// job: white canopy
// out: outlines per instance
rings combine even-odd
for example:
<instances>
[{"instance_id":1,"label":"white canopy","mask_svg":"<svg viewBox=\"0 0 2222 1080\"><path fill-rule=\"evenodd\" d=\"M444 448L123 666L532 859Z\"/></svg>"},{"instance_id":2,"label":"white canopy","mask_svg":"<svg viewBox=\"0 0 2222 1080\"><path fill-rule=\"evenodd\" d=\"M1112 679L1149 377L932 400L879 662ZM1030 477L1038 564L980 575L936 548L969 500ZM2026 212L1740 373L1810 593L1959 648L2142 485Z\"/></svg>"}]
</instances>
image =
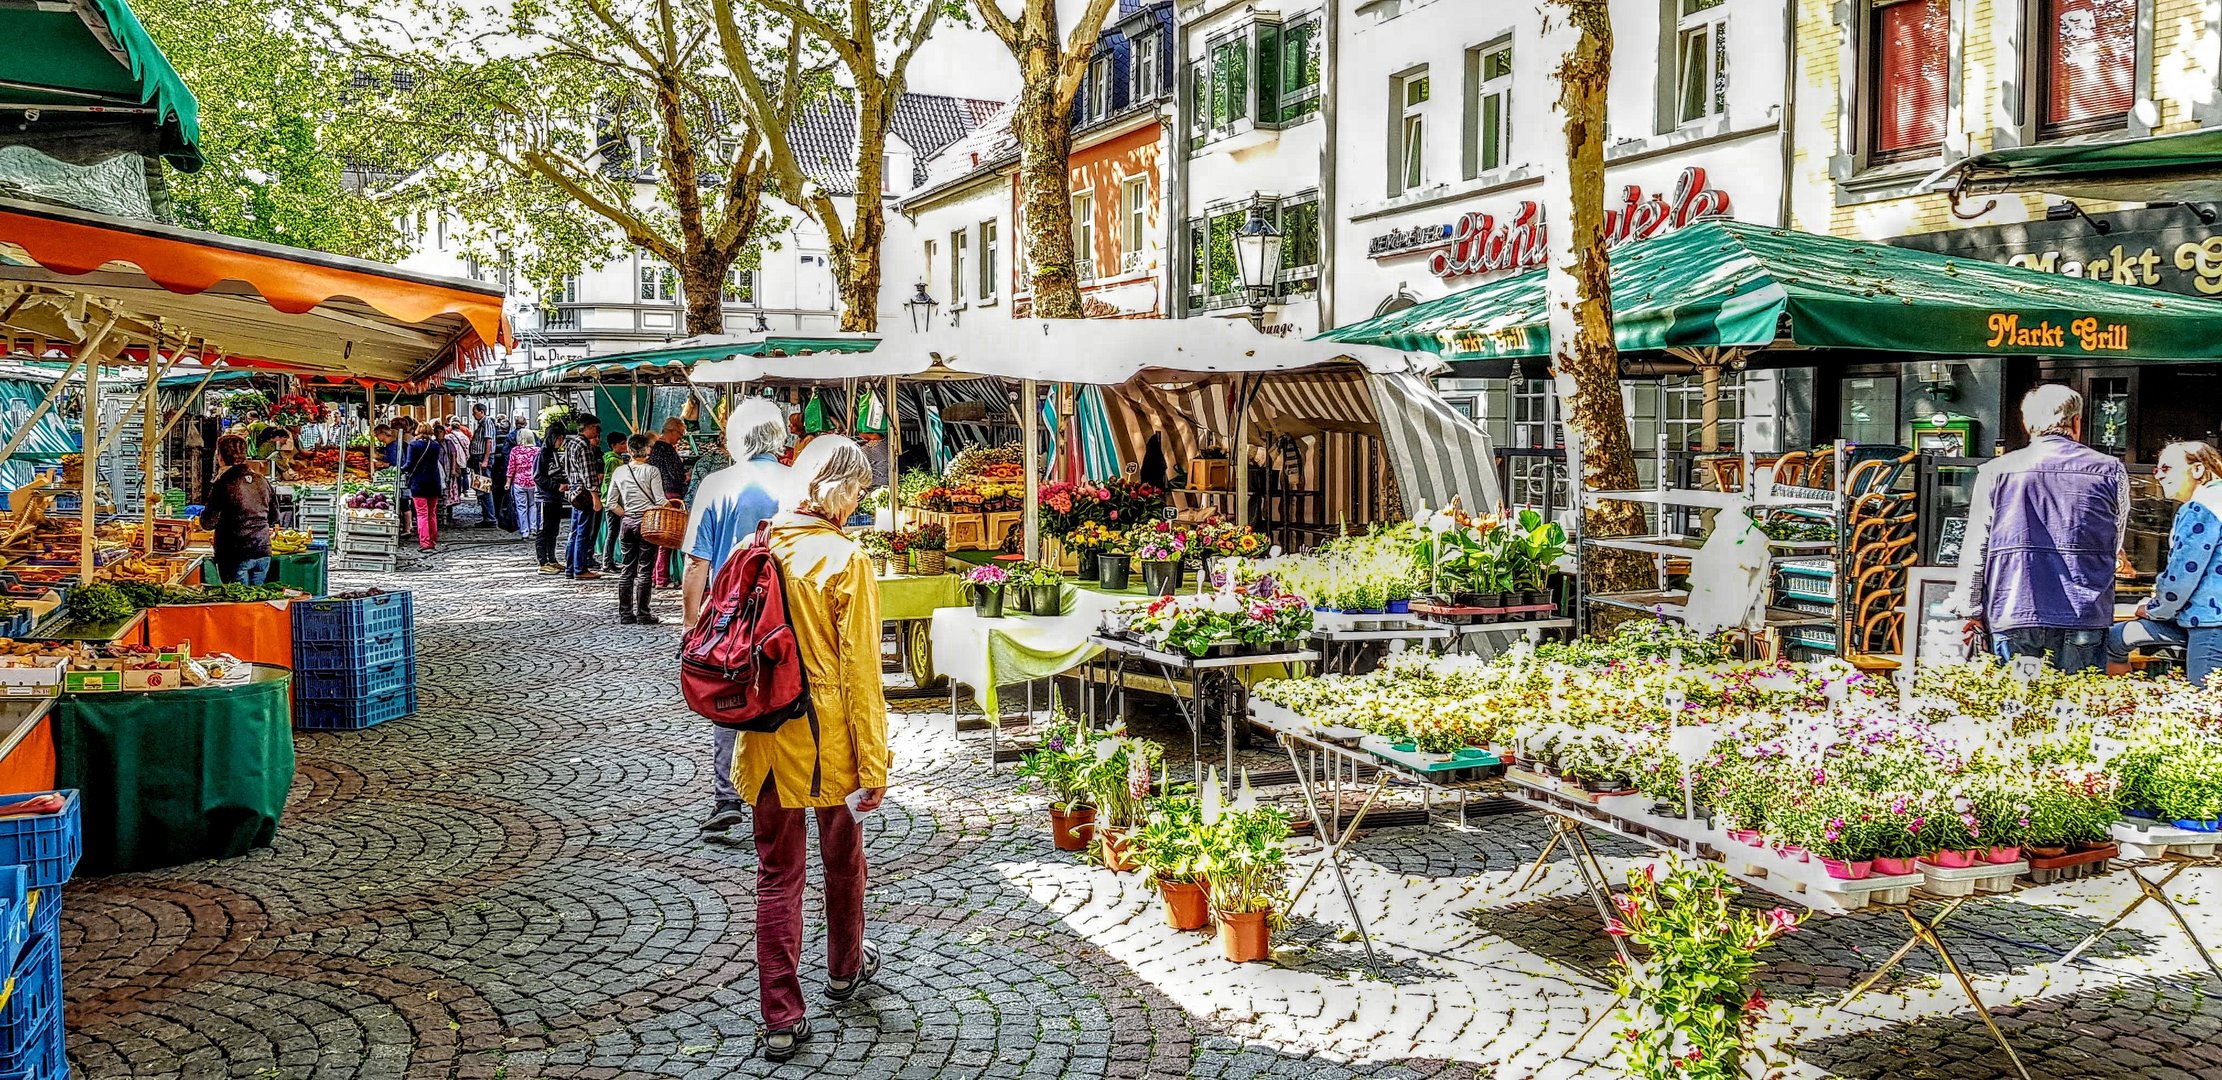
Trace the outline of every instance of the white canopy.
<instances>
[{"instance_id":1,"label":"white canopy","mask_svg":"<svg viewBox=\"0 0 2222 1080\"><path fill-rule=\"evenodd\" d=\"M1258 333L1247 321L1226 319L1150 320L1026 320L984 321L972 326L883 334L871 353L813 355L803 367L792 357L739 357L701 362L692 373L696 383L730 384L772 379L838 380L883 377L969 378L984 377L1108 386L1123 385L1139 375L1149 382L1191 381L1201 376L1281 372L1340 362L1356 363L1371 373L1432 375L1441 365L1433 356L1374 346L1272 337Z\"/></svg>"}]
</instances>

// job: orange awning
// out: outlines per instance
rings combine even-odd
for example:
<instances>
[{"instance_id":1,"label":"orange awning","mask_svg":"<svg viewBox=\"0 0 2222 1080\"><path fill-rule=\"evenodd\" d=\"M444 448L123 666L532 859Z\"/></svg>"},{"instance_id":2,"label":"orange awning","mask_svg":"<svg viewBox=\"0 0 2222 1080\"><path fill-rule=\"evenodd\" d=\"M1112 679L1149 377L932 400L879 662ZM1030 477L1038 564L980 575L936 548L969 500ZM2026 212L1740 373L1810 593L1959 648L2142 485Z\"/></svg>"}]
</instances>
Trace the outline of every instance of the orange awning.
<instances>
[{"instance_id":1,"label":"orange awning","mask_svg":"<svg viewBox=\"0 0 2222 1080\"><path fill-rule=\"evenodd\" d=\"M382 264L41 204L0 200L0 297L18 314L80 297L125 315L118 327L146 334L159 322L168 341L195 338L241 362L334 376L356 376L409 385L469 368L491 357L492 346L513 346L501 288L474 281L418 274ZM0 333L32 324L12 315Z\"/></svg>"}]
</instances>

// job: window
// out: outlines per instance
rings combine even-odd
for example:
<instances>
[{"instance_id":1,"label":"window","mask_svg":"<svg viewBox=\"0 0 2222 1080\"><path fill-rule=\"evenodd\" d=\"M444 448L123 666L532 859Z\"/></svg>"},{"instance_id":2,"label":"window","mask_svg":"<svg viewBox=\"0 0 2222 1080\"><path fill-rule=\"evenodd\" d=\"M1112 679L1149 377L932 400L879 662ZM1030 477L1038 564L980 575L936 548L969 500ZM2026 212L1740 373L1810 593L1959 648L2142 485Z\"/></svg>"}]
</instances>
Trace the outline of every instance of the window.
<instances>
[{"instance_id":1,"label":"window","mask_svg":"<svg viewBox=\"0 0 2222 1080\"><path fill-rule=\"evenodd\" d=\"M1467 57L1466 143L1464 149L1464 175L1468 180L1508 165L1511 130L1512 46L1508 40L1469 50Z\"/></svg>"},{"instance_id":2,"label":"window","mask_svg":"<svg viewBox=\"0 0 2222 1080\"><path fill-rule=\"evenodd\" d=\"M1148 176L1129 177L1122 183L1122 252L1129 256L1137 256L1146 248L1150 185Z\"/></svg>"},{"instance_id":3,"label":"window","mask_svg":"<svg viewBox=\"0 0 2222 1080\"><path fill-rule=\"evenodd\" d=\"M1245 300L1243 287L1232 239L1249 215L1248 204L1214 207L1208 215L1188 221L1187 299L1191 310L1204 310ZM1284 200L1266 211L1284 237L1280 295L1316 291L1321 257L1321 230L1317 192L1307 192Z\"/></svg>"},{"instance_id":4,"label":"window","mask_svg":"<svg viewBox=\"0 0 2222 1080\"><path fill-rule=\"evenodd\" d=\"M1260 122L1276 126L1290 125L1318 113L1321 66L1318 20L1283 26L1261 22L1256 29L1259 61L1257 65L1259 113Z\"/></svg>"},{"instance_id":5,"label":"window","mask_svg":"<svg viewBox=\"0 0 2222 1080\"><path fill-rule=\"evenodd\" d=\"M928 239L923 242L923 267L920 277L920 282L925 286L930 286L936 276L936 269L938 261L938 243L932 239Z\"/></svg>"},{"instance_id":6,"label":"window","mask_svg":"<svg viewBox=\"0 0 2222 1080\"><path fill-rule=\"evenodd\" d=\"M1318 199L1314 196L1300 202L1294 201L1284 203L1279 209L1278 227L1283 236L1283 252L1281 276L1285 291L1310 291L1316 288L1321 251L1321 234Z\"/></svg>"},{"instance_id":7,"label":"window","mask_svg":"<svg viewBox=\"0 0 2222 1080\"><path fill-rule=\"evenodd\" d=\"M1249 118L1249 74L1251 42L1248 32L1237 32L1207 44L1204 58L1197 61L1191 71L1193 98L1192 147L1199 147L1212 139L1231 134L1239 124Z\"/></svg>"},{"instance_id":8,"label":"window","mask_svg":"<svg viewBox=\"0 0 2222 1080\"><path fill-rule=\"evenodd\" d=\"M1094 58L1091 62L1087 79L1087 102L1085 112L1085 120L1096 120L1110 115L1114 107L1113 57L1109 53Z\"/></svg>"},{"instance_id":9,"label":"window","mask_svg":"<svg viewBox=\"0 0 2222 1080\"><path fill-rule=\"evenodd\" d=\"M1661 381L1663 423L1670 450L1695 450L1701 445L1703 399L1705 392L1702 378L1694 376L1672 376ZM1718 441L1722 449L1733 450L1741 447L1742 415L1745 375L1740 372L1725 372L1719 382ZM1654 432L1648 442L1638 441L1635 446L1639 453L1657 445Z\"/></svg>"},{"instance_id":10,"label":"window","mask_svg":"<svg viewBox=\"0 0 2222 1080\"><path fill-rule=\"evenodd\" d=\"M2137 0L2036 0L2033 16L2038 47L2035 51L2038 136L2048 138L2121 128L2136 97Z\"/></svg>"},{"instance_id":11,"label":"window","mask_svg":"<svg viewBox=\"0 0 2222 1080\"><path fill-rule=\"evenodd\" d=\"M754 305L756 301L757 274L753 271L745 270L736 265L728 268L724 289L724 299L727 304Z\"/></svg>"},{"instance_id":12,"label":"window","mask_svg":"<svg viewBox=\"0 0 2222 1080\"><path fill-rule=\"evenodd\" d=\"M951 234L949 242L950 256L950 301L952 305L961 305L967 296L965 257L968 239L965 230L958 230Z\"/></svg>"},{"instance_id":13,"label":"window","mask_svg":"<svg viewBox=\"0 0 2222 1080\"><path fill-rule=\"evenodd\" d=\"M448 243L448 224L446 214L443 208L435 217L436 245L437 250L446 251Z\"/></svg>"},{"instance_id":14,"label":"window","mask_svg":"<svg viewBox=\"0 0 2222 1080\"><path fill-rule=\"evenodd\" d=\"M986 221L979 224L979 270L978 295L983 301L995 298L998 292L999 258L998 222Z\"/></svg>"},{"instance_id":15,"label":"window","mask_svg":"<svg viewBox=\"0 0 2222 1080\"><path fill-rule=\"evenodd\" d=\"M672 302L678 299L678 286L675 272L671 266L649 252L640 252L638 260L638 299L642 302Z\"/></svg>"},{"instance_id":16,"label":"window","mask_svg":"<svg viewBox=\"0 0 2222 1080\"><path fill-rule=\"evenodd\" d=\"M1163 83L1160 60L1161 34L1154 28L1145 31L1133 40L1131 62L1132 85L1129 100L1140 101L1155 97L1160 93Z\"/></svg>"},{"instance_id":17,"label":"window","mask_svg":"<svg viewBox=\"0 0 2222 1080\"><path fill-rule=\"evenodd\" d=\"M1092 193L1079 193L1073 197L1071 210L1075 267L1077 280L1088 281L1095 279L1095 207Z\"/></svg>"},{"instance_id":18,"label":"window","mask_svg":"<svg viewBox=\"0 0 2222 1080\"><path fill-rule=\"evenodd\" d=\"M1674 66L1675 76L1674 122L1676 126L1703 121L1726 113L1727 89L1725 29L1727 11L1724 0L1674 0L1677 13Z\"/></svg>"},{"instance_id":19,"label":"window","mask_svg":"<svg viewBox=\"0 0 2222 1080\"><path fill-rule=\"evenodd\" d=\"M1872 0L1867 30L1870 60L1866 98L1871 136L1867 154L1872 162L1926 156L1941 147L1947 121L1949 47L1949 0Z\"/></svg>"},{"instance_id":20,"label":"window","mask_svg":"<svg viewBox=\"0 0 2222 1080\"><path fill-rule=\"evenodd\" d=\"M1393 196L1422 187L1425 181L1426 105L1430 94L1429 81L1425 68L1416 72L1392 78L1391 99L1399 111L1392 121L1391 170L1389 194Z\"/></svg>"},{"instance_id":21,"label":"window","mask_svg":"<svg viewBox=\"0 0 2222 1080\"><path fill-rule=\"evenodd\" d=\"M579 302L580 275L572 274L562 278L548 301L553 304L574 304Z\"/></svg>"}]
</instances>

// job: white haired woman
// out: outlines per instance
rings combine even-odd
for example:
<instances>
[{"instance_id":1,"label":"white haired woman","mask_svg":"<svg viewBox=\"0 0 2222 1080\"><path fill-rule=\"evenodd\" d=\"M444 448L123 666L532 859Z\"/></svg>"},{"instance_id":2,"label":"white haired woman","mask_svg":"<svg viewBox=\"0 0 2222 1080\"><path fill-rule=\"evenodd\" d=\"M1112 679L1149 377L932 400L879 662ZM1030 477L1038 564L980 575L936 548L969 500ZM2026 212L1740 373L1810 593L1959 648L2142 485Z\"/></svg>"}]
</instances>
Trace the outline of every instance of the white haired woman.
<instances>
[{"instance_id":1,"label":"white haired woman","mask_svg":"<svg viewBox=\"0 0 2222 1080\"><path fill-rule=\"evenodd\" d=\"M890 761L878 650L858 643L875 643L880 631L878 593L870 560L839 526L855 511L874 476L864 450L847 438L828 436L814 441L793 467L803 489L796 510L775 517L767 541L785 574L787 611L799 648L812 704L811 723L791 722L772 734L744 733L733 767L733 784L752 801L758 858L756 942L767 1059L780 1063L792 1059L813 1033L798 981L810 816L814 812L824 881L828 979L824 993L830 1002L847 1002L875 979L881 963L878 950L864 940L864 896L868 874L857 815L878 809L885 795ZM845 806L853 795L856 815Z\"/></svg>"}]
</instances>

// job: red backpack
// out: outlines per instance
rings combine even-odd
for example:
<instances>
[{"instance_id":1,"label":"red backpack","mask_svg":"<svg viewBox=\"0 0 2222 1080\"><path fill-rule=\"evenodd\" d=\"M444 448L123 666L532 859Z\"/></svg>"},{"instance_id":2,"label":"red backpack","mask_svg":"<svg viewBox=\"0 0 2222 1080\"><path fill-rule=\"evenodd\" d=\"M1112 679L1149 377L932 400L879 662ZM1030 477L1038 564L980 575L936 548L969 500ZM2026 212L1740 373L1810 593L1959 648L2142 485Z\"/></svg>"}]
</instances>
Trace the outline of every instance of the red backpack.
<instances>
[{"instance_id":1,"label":"red backpack","mask_svg":"<svg viewBox=\"0 0 2222 1080\"><path fill-rule=\"evenodd\" d=\"M812 715L805 670L785 600L782 568L768 545L768 520L721 566L708 591L701 616L682 638L680 660L682 689L689 708L720 726L746 732L769 733L798 716Z\"/></svg>"}]
</instances>

